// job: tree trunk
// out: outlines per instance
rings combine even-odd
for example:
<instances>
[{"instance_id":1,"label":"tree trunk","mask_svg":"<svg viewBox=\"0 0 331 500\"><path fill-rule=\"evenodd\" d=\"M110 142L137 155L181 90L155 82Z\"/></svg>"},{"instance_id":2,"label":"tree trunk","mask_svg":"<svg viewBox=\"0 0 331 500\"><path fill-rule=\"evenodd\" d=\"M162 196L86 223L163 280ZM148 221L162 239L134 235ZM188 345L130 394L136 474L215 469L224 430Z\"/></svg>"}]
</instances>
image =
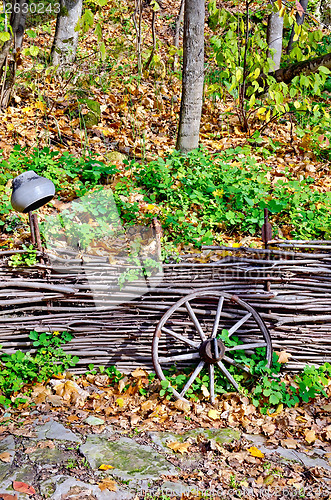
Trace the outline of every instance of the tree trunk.
<instances>
[{"instance_id":1,"label":"tree trunk","mask_svg":"<svg viewBox=\"0 0 331 500\"><path fill-rule=\"evenodd\" d=\"M324 66L331 70L331 53L309 60L291 64L287 67L279 69L271 74L278 82L290 83L291 80L296 76L303 74L307 75L316 72L320 66Z\"/></svg>"},{"instance_id":2,"label":"tree trunk","mask_svg":"<svg viewBox=\"0 0 331 500\"><path fill-rule=\"evenodd\" d=\"M287 53L289 54L292 49L293 45L293 41L295 32L294 30L294 26L293 25L292 29L289 42L287 48ZM296 22L298 26L302 25L304 23L305 15L305 14L300 15L297 11L296 18ZM305 13L307 10L308 0L300 0L300 3Z\"/></svg>"},{"instance_id":3,"label":"tree trunk","mask_svg":"<svg viewBox=\"0 0 331 500\"><path fill-rule=\"evenodd\" d=\"M330 28L331 26L331 0L320 0L317 11L318 13L318 17L322 23Z\"/></svg>"},{"instance_id":4,"label":"tree trunk","mask_svg":"<svg viewBox=\"0 0 331 500\"><path fill-rule=\"evenodd\" d=\"M82 14L82 0L60 0L60 11L57 17L56 28L55 35L51 52L52 64L59 67L57 68L61 71L72 64L75 59L78 42L78 33L75 28Z\"/></svg>"},{"instance_id":5,"label":"tree trunk","mask_svg":"<svg viewBox=\"0 0 331 500\"><path fill-rule=\"evenodd\" d=\"M179 126L176 148L185 153L190 151L198 147L202 105L204 78L204 32L205 10L205 4L204 0L185 0L184 28L183 49L182 91Z\"/></svg>"},{"instance_id":6,"label":"tree trunk","mask_svg":"<svg viewBox=\"0 0 331 500\"><path fill-rule=\"evenodd\" d=\"M176 21L175 29L174 44L175 48L178 49L179 47L180 30L182 22L183 22L184 14L184 10L185 0L181 0L181 2L178 15ZM177 68L178 64L178 55L179 54L175 53L174 58L174 63L173 68L174 66L174 72Z\"/></svg>"},{"instance_id":7,"label":"tree trunk","mask_svg":"<svg viewBox=\"0 0 331 500\"><path fill-rule=\"evenodd\" d=\"M268 58L272 59L273 63L273 67L270 68L270 72L274 71L279 69L282 53L283 27L283 16L280 16L280 12L272 12L268 18L267 41L269 50L268 53ZM273 55L271 52L272 48L274 51Z\"/></svg>"},{"instance_id":8,"label":"tree trunk","mask_svg":"<svg viewBox=\"0 0 331 500\"><path fill-rule=\"evenodd\" d=\"M12 0L11 5L11 11L10 24L12 31L11 37L8 41L4 43L0 56L0 70L1 80L0 103L0 107L4 108L8 106L15 81L17 65L20 63L20 53L22 45L28 9L27 8L27 0ZM14 44L13 57L10 56L10 51L14 39Z\"/></svg>"}]
</instances>

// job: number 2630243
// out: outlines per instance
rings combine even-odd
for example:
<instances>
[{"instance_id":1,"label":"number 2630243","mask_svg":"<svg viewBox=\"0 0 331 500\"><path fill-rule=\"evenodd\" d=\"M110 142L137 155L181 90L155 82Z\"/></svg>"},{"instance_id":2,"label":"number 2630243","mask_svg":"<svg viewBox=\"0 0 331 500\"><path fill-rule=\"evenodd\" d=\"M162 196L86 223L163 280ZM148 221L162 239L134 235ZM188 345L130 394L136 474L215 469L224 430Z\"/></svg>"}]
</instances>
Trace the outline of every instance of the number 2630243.
<instances>
[{"instance_id":1,"label":"number 2630243","mask_svg":"<svg viewBox=\"0 0 331 500\"><path fill-rule=\"evenodd\" d=\"M60 11L60 2L28 2L20 4L21 3L6 2L5 11L10 14L13 12L16 13L22 12L24 14L58 14Z\"/></svg>"}]
</instances>

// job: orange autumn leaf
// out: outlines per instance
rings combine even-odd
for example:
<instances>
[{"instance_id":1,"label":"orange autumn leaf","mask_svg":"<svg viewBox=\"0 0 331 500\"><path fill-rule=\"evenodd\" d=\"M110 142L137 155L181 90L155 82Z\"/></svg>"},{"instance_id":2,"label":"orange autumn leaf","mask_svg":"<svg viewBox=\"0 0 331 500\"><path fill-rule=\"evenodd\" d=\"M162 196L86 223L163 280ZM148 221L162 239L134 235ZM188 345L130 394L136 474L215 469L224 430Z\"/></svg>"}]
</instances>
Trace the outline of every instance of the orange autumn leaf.
<instances>
[{"instance_id":1,"label":"orange autumn leaf","mask_svg":"<svg viewBox=\"0 0 331 500\"><path fill-rule=\"evenodd\" d=\"M16 491L30 495L34 495L36 492L33 486L27 484L23 482L15 481L13 481L13 489Z\"/></svg>"},{"instance_id":2,"label":"orange autumn leaf","mask_svg":"<svg viewBox=\"0 0 331 500\"><path fill-rule=\"evenodd\" d=\"M106 489L110 491L117 491L117 486L115 481L108 478L104 478L102 482L98 484L99 489L102 491L106 490Z\"/></svg>"}]
</instances>

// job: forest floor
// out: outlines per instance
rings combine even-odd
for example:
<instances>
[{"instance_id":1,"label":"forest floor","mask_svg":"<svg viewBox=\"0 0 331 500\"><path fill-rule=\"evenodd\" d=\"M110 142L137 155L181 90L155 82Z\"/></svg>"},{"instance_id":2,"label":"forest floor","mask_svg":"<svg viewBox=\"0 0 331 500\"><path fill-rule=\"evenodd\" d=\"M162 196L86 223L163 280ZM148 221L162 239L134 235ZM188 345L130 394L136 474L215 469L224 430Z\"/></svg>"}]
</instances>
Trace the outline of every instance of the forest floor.
<instances>
[{"instance_id":1,"label":"forest floor","mask_svg":"<svg viewBox=\"0 0 331 500\"><path fill-rule=\"evenodd\" d=\"M292 409L279 407L275 414L262 416L247 398L236 393L231 393L218 397L215 406L201 401L191 404L159 398L159 382L153 382L148 395L140 396L138 388L144 381L142 370L136 370L129 378L129 387L123 392L123 384L108 387L105 374L75 377L67 373L67 379L53 379L47 384L33 385L31 395L24 408L7 410L0 418L2 439L0 443L0 496L5 500L30 497L39 500L47 498L66 500L123 499L188 499L211 498L215 500L229 498L256 499L308 498L327 499L331 498L331 391L327 389L329 398L320 398Z\"/></svg>"}]
</instances>

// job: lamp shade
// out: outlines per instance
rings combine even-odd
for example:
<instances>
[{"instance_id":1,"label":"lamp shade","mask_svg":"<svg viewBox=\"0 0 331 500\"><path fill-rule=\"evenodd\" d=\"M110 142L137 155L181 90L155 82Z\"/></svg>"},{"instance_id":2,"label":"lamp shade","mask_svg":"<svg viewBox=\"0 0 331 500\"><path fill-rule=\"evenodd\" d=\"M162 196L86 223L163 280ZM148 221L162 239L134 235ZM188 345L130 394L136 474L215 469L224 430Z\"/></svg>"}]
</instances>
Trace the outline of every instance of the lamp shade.
<instances>
[{"instance_id":1,"label":"lamp shade","mask_svg":"<svg viewBox=\"0 0 331 500\"><path fill-rule=\"evenodd\" d=\"M11 204L14 210L24 213L27 213L37 209L44 205L52 199L55 193L55 187L52 181L35 173L35 172L31 170L21 174L12 180L12 189Z\"/></svg>"}]
</instances>

